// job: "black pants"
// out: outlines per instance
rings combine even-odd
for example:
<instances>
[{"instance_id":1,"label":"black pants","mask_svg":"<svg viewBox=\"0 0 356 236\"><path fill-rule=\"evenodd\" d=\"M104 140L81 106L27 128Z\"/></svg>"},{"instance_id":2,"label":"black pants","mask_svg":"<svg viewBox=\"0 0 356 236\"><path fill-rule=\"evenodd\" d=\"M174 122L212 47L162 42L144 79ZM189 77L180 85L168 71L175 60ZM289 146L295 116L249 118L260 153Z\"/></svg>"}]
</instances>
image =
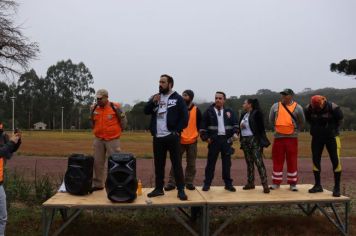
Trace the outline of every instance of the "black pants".
<instances>
[{"instance_id":1,"label":"black pants","mask_svg":"<svg viewBox=\"0 0 356 236\"><path fill-rule=\"evenodd\" d=\"M155 180L156 188L163 189L164 183L165 167L166 161L167 151L169 151L171 161L173 169L177 187L179 189L184 189L184 177L183 173L181 157L180 152L180 136L173 134L163 137L154 137L153 140L154 162L155 166Z\"/></svg>"},{"instance_id":2,"label":"black pants","mask_svg":"<svg viewBox=\"0 0 356 236\"><path fill-rule=\"evenodd\" d=\"M320 172L321 170L321 164L320 166L322 153L325 145L329 155L330 159L332 163L334 173L335 172L341 172L341 166L338 153L338 143L337 141L338 137L312 137L311 147L312 151L313 161L313 171L316 172Z\"/></svg>"},{"instance_id":3,"label":"black pants","mask_svg":"<svg viewBox=\"0 0 356 236\"><path fill-rule=\"evenodd\" d=\"M231 144L227 143L227 139L226 136L218 136L218 138L208 145L208 157L207 164L205 170L205 176L204 185L206 186L210 186L214 177L215 168L217 159L220 152L221 152L222 164L222 176L226 186L231 186L232 184L232 180L230 176L231 163L231 159L232 149Z\"/></svg>"}]
</instances>

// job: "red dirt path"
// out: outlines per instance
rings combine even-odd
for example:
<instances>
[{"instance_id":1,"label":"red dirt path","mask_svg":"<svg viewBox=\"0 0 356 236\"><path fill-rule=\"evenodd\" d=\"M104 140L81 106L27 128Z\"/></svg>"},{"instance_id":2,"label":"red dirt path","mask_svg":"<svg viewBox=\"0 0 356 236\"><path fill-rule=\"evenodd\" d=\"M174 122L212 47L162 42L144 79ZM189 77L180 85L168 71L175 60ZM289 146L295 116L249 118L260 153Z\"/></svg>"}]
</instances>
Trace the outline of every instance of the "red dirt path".
<instances>
[{"instance_id":1,"label":"red dirt path","mask_svg":"<svg viewBox=\"0 0 356 236\"><path fill-rule=\"evenodd\" d=\"M64 176L67 164L67 159L59 157L45 157L23 156L14 156L11 160L7 162L7 168L11 171L15 170L20 173L24 173L27 178L34 178L36 168L37 176L47 174L59 183L60 178ZM141 179L144 187L150 187L154 184L153 159L137 159L137 177ZM342 175L342 184L343 188L352 186L356 181L356 158L346 157L342 159L342 166L343 170ZM246 181L246 162L242 159L232 160L232 173L231 175L234 180L234 185L243 185ZM300 158L298 162L299 174L299 183L314 183L312 171L312 164L311 159ZM322 158L322 183L326 186L332 186L333 180L332 168L330 160L327 158ZM204 170L206 163L206 159L197 159L197 172L195 184L201 186L204 179ZM223 185L221 174L222 174L221 161L218 160L216 167L213 185ZM269 182L271 182L272 162L269 158L265 160ZM260 180L256 169L255 183L260 186ZM167 177L170 165L169 157L167 160L166 175ZM182 163L186 163L184 159Z\"/></svg>"}]
</instances>

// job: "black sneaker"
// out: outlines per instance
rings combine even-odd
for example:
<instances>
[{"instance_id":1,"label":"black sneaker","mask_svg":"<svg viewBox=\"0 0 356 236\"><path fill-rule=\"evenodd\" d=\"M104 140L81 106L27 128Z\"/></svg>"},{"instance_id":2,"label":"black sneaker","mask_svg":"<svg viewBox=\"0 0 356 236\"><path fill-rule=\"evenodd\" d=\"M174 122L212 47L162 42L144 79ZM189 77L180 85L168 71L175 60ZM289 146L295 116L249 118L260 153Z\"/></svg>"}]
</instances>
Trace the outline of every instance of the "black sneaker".
<instances>
[{"instance_id":1,"label":"black sneaker","mask_svg":"<svg viewBox=\"0 0 356 236\"><path fill-rule=\"evenodd\" d=\"M236 192L236 188L234 186L230 185L226 186L225 185L225 190L227 190L231 192Z\"/></svg>"},{"instance_id":2,"label":"black sneaker","mask_svg":"<svg viewBox=\"0 0 356 236\"><path fill-rule=\"evenodd\" d=\"M184 201L188 199L187 195L185 193L184 189L180 189L182 190L178 190L178 192L177 196L180 200Z\"/></svg>"},{"instance_id":3,"label":"black sneaker","mask_svg":"<svg viewBox=\"0 0 356 236\"><path fill-rule=\"evenodd\" d=\"M170 191L175 189L177 187L171 184L167 184L164 188L165 191Z\"/></svg>"},{"instance_id":4,"label":"black sneaker","mask_svg":"<svg viewBox=\"0 0 356 236\"><path fill-rule=\"evenodd\" d=\"M210 186L206 185L205 185L202 187L202 191L209 191L210 190Z\"/></svg>"},{"instance_id":5,"label":"black sneaker","mask_svg":"<svg viewBox=\"0 0 356 236\"><path fill-rule=\"evenodd\" d=\"M186 188L189 190L195 190L196 189L194 185L192 184L186 184Z\"/></svg>"},{"instance_id":6,"label":"black sneaker","mask_svg":"<svg viewBox=\"0 0 356 236\"><path fill-rule=\"evenodd\" d=\"M321 185L315 185L310 189L307 191L310 193L314 193L323 192L323 189Z\"/></svg>"},{"instance_id":7,"label":"black sneaker","mask_svg":"<svg viewBox=\"0 0 356 236\"><path fill-rule=\"evenodd\" d=\"M150 198L164 195L164 193L162 189L156 188L151 192L147 194L148 195L146 196Z\"/></svg>"},{"instance_id":8,"label":"black sneaker","mask_svg":"<svg viewBox=\"0 0 356 236\"><path fill-rule=\"evenodd\" d=\"M243 188L243 190L246 190L255 189L255 185L253 184L246 184Z\"/></svg>"},{"instance_id":9,"label":"black sneaker","mask_svg":"<svg viewBox=\"0 0 356 236\"><path fill-rule=\"evenodd\" d=\"M332 196L336 197L340 197L341 196L340 191L340 190L341 189L337 188L334 187Z\"/></svg>"}]
</instances>

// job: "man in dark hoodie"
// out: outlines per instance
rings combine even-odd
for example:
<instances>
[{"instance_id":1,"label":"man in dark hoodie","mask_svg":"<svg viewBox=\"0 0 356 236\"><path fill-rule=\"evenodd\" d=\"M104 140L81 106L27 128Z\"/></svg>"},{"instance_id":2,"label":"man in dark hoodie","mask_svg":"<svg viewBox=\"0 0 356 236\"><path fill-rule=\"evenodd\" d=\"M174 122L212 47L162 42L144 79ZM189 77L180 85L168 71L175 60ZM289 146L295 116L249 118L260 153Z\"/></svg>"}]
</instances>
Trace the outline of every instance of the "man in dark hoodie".
<instances>
[{"instance_id":1,"label":"man in dark hoodie","mask_svg":"<svg viewBox=\"0 0 356 236\"><path fill-rule=\"evenodd\" d=\"M174 83L174 79L170 76L165 74L160 77L159 84L159 93L152 96L145 106L144 111L145 115L151 115L150 130L153 137L153 146L155 170L155 189L146 196L151 197L155 197L163 195L165 165L167 152L169 152L178 191L177 197L181 200L188 200L184 190L184 178L180 153L180 137L182 130L188 125L188 112L187 107L182 97L176 92L172 90Z\"/></svg>"},{"instance_id":2,"label":"man in dark hoodie","mask_svg":"<svg viewBox=\"0 0 356 236\"><path fill-rule=\"evenodd\" d=\"M214 175L216 162L219 154L221 152L223 178L225 185L225 189L234 193L236 190L232 184L232 180L230 175L231 163L231 155L233 154L232 141L234 137L237 139L238 125L237 116L231 109L224 106L226 98L225 93L218 91L215 95L215 103L210 106L203 114L202 123L200 131L201 140L208 142L208 158L205 170L205 178L202 190L205 191L209 191Z\"/></svg>"},{"instance_id":3,"label":"man in dark hoodie","mask_svg":"<svg viewBox=\"0 0 356 236\"><path fill-rule=\"evenodd\" d=\"M305 107L305 116L307 121L310 125L310 133L312 137L311 145L313 161L313 171L315 179L315 185L308 191L311 193L323 192L320 178L321 166L321 158L322 152L325 146L329 154L333 167L335 186L334 184L333 195L335 197L340 197L340 182L342 167L341 169L340 154L340 146L339 128L343 118L343 114L339 106L332 102L327 101L326 97L320 95L316 95L311 98L311 102Z\"/></svg>"},{"instance_id":4,"label":"man in dark hoodie","mask_svg":"<svg viewBox=\"0 0 356 236\"><path fill-rule=\"evenodd\" d=\"M0 121L0 235L4 235L5 234L5 230L7 219L6 199L6 195L3 187L4 177L4 169L6 160L11 158L13 152L15 152L19 147L21 143L21 134L17 132L10 137L5 133L3 127L3 125Z\"/></svg>"}]
</instances>

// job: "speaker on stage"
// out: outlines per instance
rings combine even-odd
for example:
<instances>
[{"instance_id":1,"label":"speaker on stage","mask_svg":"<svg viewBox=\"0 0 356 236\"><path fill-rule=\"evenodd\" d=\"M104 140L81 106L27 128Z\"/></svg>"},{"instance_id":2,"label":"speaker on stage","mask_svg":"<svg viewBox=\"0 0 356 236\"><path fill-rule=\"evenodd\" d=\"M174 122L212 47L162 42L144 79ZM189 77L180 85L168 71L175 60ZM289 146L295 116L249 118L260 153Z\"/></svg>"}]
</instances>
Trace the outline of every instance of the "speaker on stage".
<instances>
[{"instance_id":1,"label":"speaker on stage","mask_svg":"<svg viewBox=\"0 0 356 236\"><path fill-rule=\"evenodd\" d=\"M67 170L65 174L64 180L66 191L72 194L77 195L85 195L91 192L93 173L93 168L94 158L91 156L86 156L83 154L72 154L68 159L68 165Z\"/></svg>"},{"instance_id":2,"label":"speaker on stage","mask_svg":"<svg viewBox=\"0 0 356 236\"><path fill-rule=\"evenodd\" d=\"M135 157L131 154L119 153L114 153L109 157L108 162L108 174L105 186L108 198L114 202L131 202L136 199L137 195L136 193L138 184L136 176L136 161Z\"/></svg>"}]
</instances>

